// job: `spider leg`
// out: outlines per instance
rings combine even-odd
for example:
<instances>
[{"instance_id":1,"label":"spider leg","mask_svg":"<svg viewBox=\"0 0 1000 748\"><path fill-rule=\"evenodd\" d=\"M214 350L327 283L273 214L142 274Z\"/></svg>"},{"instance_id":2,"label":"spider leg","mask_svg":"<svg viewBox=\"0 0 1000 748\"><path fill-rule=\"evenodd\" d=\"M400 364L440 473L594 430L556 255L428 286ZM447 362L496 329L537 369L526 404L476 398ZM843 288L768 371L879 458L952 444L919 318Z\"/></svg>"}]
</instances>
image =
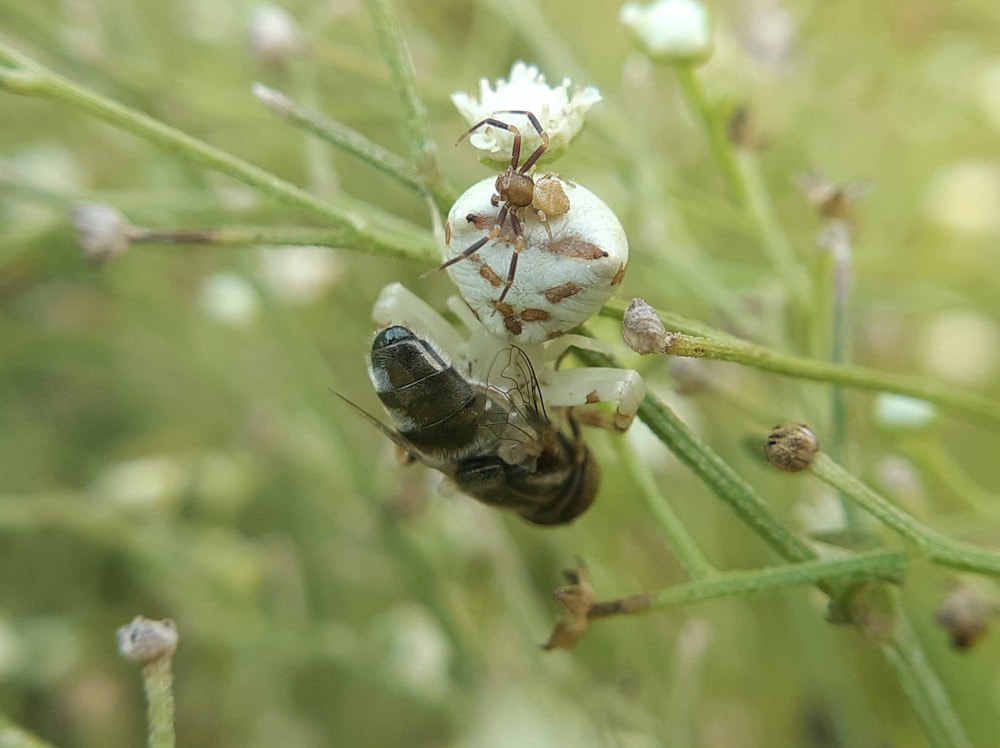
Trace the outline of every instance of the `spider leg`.
<instances>
[{"instance_id":1,"label":"spider leg","mask_svg":"<svg viewBox=\"0 0 1000 748\"><path fill-rule=\"evenodd\" d=\"M500 211L495 225L488 234L475 242L459 254L445 262L436 269L440 270L445 269L456 263L473 255L490 241L494 240L500 236L504 222L509 215L513 222L517 220L506 204ZM516 224L518 230L520 227L519 220Z\"/></svg>"},{"instance_id":2,"label":"spider leg","mask_svg":"<svg viewBox=\"0 0 1000 748\"><path fill-rule=\"evenodd\" d=\"M458 145L477 130L484 126L488 125L501 128L513 133L514 138L513 142L511 164L510 166L511 170L516 170L520 159L521 137L520 131L516 126L491 117L487 117L474 125L459 138L455 145ZM516 110L500 110L515 113L527 114L530 118L534 120L533 126L540 127L537 121L533 114Z\"/></svg>"},{"instance_id":3,"label":"spider leg","mask_svg":"<svg viewBox=\"0 0 1000 748\"><path fill-rule=\"evenodd\" d=\"M509 215L515 239L514 243L513 252L508 270L508 274L504 288L497 300L497 304L503 302L513 283L515 276L518 259L520 253L524 247L523 229L520 220L515 212L511 211Z\"/></svg>"}]
</instances>

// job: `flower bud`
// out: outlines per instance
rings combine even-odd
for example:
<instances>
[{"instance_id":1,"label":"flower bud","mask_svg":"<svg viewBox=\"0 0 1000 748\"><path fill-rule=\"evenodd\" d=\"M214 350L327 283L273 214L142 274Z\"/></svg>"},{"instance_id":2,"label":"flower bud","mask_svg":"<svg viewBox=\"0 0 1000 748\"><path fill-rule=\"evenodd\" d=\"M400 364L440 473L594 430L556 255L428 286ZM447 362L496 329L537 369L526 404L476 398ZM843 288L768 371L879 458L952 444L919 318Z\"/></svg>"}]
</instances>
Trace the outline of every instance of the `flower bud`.
<instances>
[{"instance_id":1,"label":"flower bud","mask_svg":"<svg viewBox=\"0 0 1000 748\"><path fill-rule=\"evenodd\" d=\"M654 309L641 298L633 298L626 310L623 319L623 338L628 346L641 355L661 353L669 342L670 335L667 331L662 321Z\"/></svg>"},{"instance_id":2,"label":"flower bud","mask_svg":"<svg viewBox=\"0 0 1000 748\"><path fill-rule=\"evenodd\" d=\"M819 444L816 435L805 423L789 423L776 426L766 440L765 452L766 456L771 465L786 472L799 472L808 468L819 449Z\"/></svg>"},{"instance_id":3,"label":"flower bud","mask_svg":"<svg viewBox=\"0 0 1000 748\"><path fill-rule=\"evenodd\" d=\"M143 664L147 664L160 659L172 657L178 644L178 633L174 622L169 619L158 621L136 616L130 623L117 629L117 637L119 652L124 657Z\"/></svg>"},{"instance_id":4,"label":"flower bud","mask_svg":"<svg viewBox=\"0 0 1000 748\"><path fill-rule=\"evenodd\" d=\"M697 0L657 0L645 6L635 2L627 2L620 11L619 20L637 36L651 57L668 62L678 63L701 62L709 56L712 46L708 15L703 5Z\"/></svg>"},{"instance_id":5,"label":"flower bud","mask_svg":"<svg viewBox=\"0 0 1000 748\"><path fill-rule=\"evenodd\" d=\"M102 203L84 203L76 206L72 213L72 222L77 235L77 239L85 257L92 266L98 267L127 251L130 245L129 232L131 227L123 214L115 207Z\"/></svg>"}]
</instances>

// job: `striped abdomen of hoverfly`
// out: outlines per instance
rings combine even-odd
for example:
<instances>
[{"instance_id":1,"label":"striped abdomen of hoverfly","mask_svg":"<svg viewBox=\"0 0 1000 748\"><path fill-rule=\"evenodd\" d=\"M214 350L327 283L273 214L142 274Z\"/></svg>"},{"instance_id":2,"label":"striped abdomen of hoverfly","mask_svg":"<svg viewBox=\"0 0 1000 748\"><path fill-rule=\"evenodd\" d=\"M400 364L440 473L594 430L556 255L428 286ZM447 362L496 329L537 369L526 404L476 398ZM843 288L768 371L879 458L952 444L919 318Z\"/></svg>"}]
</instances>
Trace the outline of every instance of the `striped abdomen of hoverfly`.
<instances>
[{"instance_id":1,"label":"striped abdomen of hoverfly","mask_svg":"<svg viewBox=\"0 0 1000 748\"><path fill-rule=\"evenodd\" d=\"M566 524L582 513L596 498L600 472L574 421L569 417L570 434L563 433L546 415L540 389L529 359L518 347L508 347L499 353L484 383L471 382L450 365L430 342L421 338L407 328L396 325L380 330L372 343L370 375L378 395L392 419L394 431L354 406L415 458L451 477L461 491L487 504L517 512L528 521L543 525Z\"/></svg>"},{"instance_id":2,"label":"striped abdomen of hoverfly","mask_svg":"<svg viewBox=\"0 0 1000 748\"><path fill-rule=\"evenodd\" d=\"M550 426L551 430L542 435L545 443L533 470L521 465L509 464L495 454L469 457L461 461L454 476L455 484L463 491L485 503L516 511L521 517L535 524L552 525L568 523L584 512L596 498L600 475L599 467L587 446L580 437L573 423L572 438Z\"/></svg>"}]
</instances>

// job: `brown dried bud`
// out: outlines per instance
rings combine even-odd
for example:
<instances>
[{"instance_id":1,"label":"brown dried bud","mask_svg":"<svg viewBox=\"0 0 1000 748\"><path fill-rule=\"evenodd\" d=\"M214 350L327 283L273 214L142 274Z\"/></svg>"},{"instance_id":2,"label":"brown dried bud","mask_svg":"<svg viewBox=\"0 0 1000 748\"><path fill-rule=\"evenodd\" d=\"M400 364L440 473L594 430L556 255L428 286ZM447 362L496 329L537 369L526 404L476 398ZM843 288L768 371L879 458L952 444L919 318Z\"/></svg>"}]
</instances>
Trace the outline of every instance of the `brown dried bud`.
<instances>
[{"instance_id":1,"label":"brown dried bud","mask_svg":"<svg viewBox=\"0 0 1000 748\"><path fill-rule=\"evenodd\" d=\"M626 310L623 319L623 337L627 345L641 355L661 353L668 344L672 336L668 333L662 321L652 307L641 298L633 298Z\"/></svg>"},{"instance_id":2,"label":"brown dried bud","mask_svg":"<svg viewBox=\"0 0 1000 748\"><path fill-rule=\"evenodd\" d=\"M948 594L934 613L935 621L947 631L952 647L957 650L968 650L986 633L988 622L992 612L990 606L977 589L965 584L958 585Z\"/></svg>"},{"instance_id":3,"label":"brown dried bud","mask_svg":"<svg viewBox=\"0 0 1000 748\"><path fill-rule=\"evenodd\" d=\"M78 241L86 259L94 267L102 265L127 251L130 245L129 232L131 227L123 214L112 206L102 203L83 203L75 207L72 213L72 222L77 234Z\"/></svg>"},{"instance_id":4,"label":"brown dried bud","mask_svg":"<svg viewBox=\"0 0 1000 748\"><path fill-rule=\"evenodd\" d=\"M804 423L788 423L776 426L768 436L765 447L765 454L768 460L774 467L787 472L797 472L807 469L811 464L813 459L819 450L819 443L815 433Z\"/></svg>"},{"instance_id":5,"label":"brown dried bud","mask_svg":"<svg viewBox=\"0 0 1000 748\"><path fill-rule=\"evenodd\" d=\"M589 613L593 603L593 591L588 571L582 560L578 558L576 568L564 571L564 575L571 584L555 589L554 596L565 609L565 615L557 621L548 641L541 647L546 650L557 649L573 649L589 627Z\"/></svg>"},{"instance_id":6,"label":"brown dried bud","mask_svg":"<svg viewBox=\"0 0 1000 748\"><path fill-rule=\"evenodd\" d=\"M136 616L130 623L117 629L117 637L119 652L122 656L137 662L145 664L173 656L178 643L178 633L174 622L169 619L158 621Z\"/></svg>"}]
</instances>

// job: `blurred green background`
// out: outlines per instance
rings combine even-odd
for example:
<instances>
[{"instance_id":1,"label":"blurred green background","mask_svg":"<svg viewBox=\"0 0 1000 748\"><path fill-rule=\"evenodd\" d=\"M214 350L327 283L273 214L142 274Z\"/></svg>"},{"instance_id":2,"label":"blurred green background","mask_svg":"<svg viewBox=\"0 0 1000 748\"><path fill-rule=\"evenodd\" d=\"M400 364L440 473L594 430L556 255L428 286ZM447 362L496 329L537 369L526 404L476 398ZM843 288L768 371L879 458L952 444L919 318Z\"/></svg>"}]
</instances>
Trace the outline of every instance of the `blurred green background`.
<instances>
[{"instance_id":1,"label":"blurred green background","mask_svg":"<svg viewBox=\"0 0 1000 748\"><path fill-rule=\"evenodd\" d=\"M600 598L665 587L685 581L615 458L623 438L640 454L713 563L733 570L779 561L638 424L627 437L588 433L605 474L601 496L591 511L570 527L545 530L438 490L435 474L398 465L391 445L330 394L333 389L380 413L365 372L372 303L384 283L400 280L439 308L451 290L446 277L416 263L346 252L142 246L95 272L75 246L67 212L80 199L107 201L139 225L169 227L306 224L302 216L63 105L0 95L0 712L60 747L136 745L144 740L144 706L138 669L116 656L113 631L137 613L176 620L182 641L174 664L180 745L579 746L871 747L924 745L917 719L875 648L852 629L825 624L820 594L803 588L597 624L573 653L539 651L559 611L550 594L576 553L589 563ZM1000 6L989 0L818 3L747 0L712 4L716 51L700 74L711 97L747 107L761 168L780 222L817 287L829 276L814 237L821 223L795 183L799 173L819 168L834 181L871 184L858 212L849 324L850 356L856 363L943 380L997 398L1000 339ZM558 170L599 194L618 212L632 240L632 261L620 297L641 296L660 307L808 355L826 357L826 291L790 320L783 312L783 290L709 151L703 129L686 109L670 69L649 63L617 21L617 3L486 1L395 4L416 66L447 179L458 190L489 174L467 146L451 147L464 128L447 96L504 75L516 58L539 64L550 79L597 85L606 97ZM385 176L276 120L249 92L257 79L288 92L405 156L403 114L365 6L352 0L286 2L308 39L308 53L282 67L251 55L246 39L255 4L217 0L24 2L0 0L0 38L60 72L322 195L343 192L426 226L422 200ZM945 413L920 430L877 415L873 394L850 392L846 465L929 523L963 539L995 545L1000 526L997 434ZM633 359L622 353L695 429L754 485L777 513L804 533L836 524L835 501L814 479L773 475L745 445L782 420L808 420L824 439L831 390L732 365ZM903 591L905 604L973 742L988 747L1000 732L1000 641L988 635L971 653L955 654L931 617L952 578L939 568L916 565ZM619 347L617 329L605 319L593 331Z\"/></svg>"}]
</instances>

